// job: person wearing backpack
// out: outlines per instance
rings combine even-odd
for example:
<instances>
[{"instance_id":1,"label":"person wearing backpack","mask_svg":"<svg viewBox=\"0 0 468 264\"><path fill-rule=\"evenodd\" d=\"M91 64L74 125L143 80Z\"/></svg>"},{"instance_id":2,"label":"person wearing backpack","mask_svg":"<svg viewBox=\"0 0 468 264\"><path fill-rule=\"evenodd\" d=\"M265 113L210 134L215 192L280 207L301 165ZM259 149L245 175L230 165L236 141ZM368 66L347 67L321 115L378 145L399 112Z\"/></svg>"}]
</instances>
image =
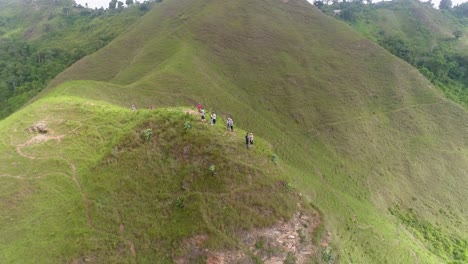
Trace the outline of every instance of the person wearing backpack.
<instances>
[{"instance_id":1,"label":"person wearing backpack","mask_svg":"<svg viewBox=\"0 0 468 264\"><path fill-rule=\"evenodd\" d=\"M213 111L212 118L212 122L214 126L216 123L216 115Z\"/></svg>"},{"instance_id":2,"label":"person wearing backpack","mask_svg":"<svg viewBox=\"0 0 468 264\"><path fill-rule=\"evenodd\" d=\"M205 113L204 109L201 109L201 118L202 122L205 122Z\"/></svg>"}]
</instances>

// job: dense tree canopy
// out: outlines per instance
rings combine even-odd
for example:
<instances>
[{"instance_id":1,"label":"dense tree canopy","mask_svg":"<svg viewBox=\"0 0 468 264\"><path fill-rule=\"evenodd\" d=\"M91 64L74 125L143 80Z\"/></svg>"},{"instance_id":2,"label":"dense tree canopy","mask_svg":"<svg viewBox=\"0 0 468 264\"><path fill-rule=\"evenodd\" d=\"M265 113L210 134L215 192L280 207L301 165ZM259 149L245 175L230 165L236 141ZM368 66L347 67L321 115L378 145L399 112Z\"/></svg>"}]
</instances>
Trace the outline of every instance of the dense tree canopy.
<instances>
[{"instance_id":1,"label":"dense tree canopy","mask_svg":"<svg viewBox=\"0 0 468 264\"><path fill-rule=\"evenodd\" d=\"M452 7L452 1L450 0L441 0L439 4L439 9L451 9Z\"/></svg>"},{"instance_id":2,"label":"dense tree canopy","mask_svg":"<svg viewBox=\"0 0 468 264\"><path fill-rule=\"evenodd\" d=\"M144 3L144 9L137 5L114 12L102 9L89 9L68 1L54 2L56 6L45 5L37 10L32 3L30 11L26 8L20 14L12 15L20 9L14 8L7 11L0 9L0 119L4 118L20 107L43 89L49 81L77 60L103 47L128 26L151 7L151 2ZM29 11L34 13L34 19L38 19L40 22L25 19ZM34 25L29 25L24 22L29 21ZM34 33L34 40L29 39ZM112 0L113 3L118 4L117 0ZM109 23L116 26L109 27Z\"/></svg>"}]
</instances>

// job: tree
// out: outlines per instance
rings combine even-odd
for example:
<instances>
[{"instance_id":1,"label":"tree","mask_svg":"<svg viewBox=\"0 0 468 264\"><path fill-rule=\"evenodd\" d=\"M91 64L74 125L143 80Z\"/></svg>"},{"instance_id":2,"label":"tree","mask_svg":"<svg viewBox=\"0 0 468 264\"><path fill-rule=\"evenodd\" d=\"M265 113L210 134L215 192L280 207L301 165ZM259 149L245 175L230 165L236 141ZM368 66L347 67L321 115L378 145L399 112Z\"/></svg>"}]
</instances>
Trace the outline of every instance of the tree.
<instances>
[{"instance_id":1,"label":"tree","mask_svg":"<svg viewBox=\"0 0 468 264\"><path fill-rule=\"evenodd\" d=\"M115 9L117 4L117 0L111 0L109 3L109 9Z\"/></svg>"},{"instance_id":2,"label":"tree","mask_svg":"<svg viewBox=\"0 0 468 264\"><path fill-rule=\"evenodd\" d=\"M118 8L121 9L123 8L124 4L122 1L118 1L117 4L118 4Z\"/></svg>"},{"instance_id":3,"label":"tree","mask_svg":"<svg viewBox=\"0 0 468 264\"><path fill-rule=\"evenodd\" d=\"M314 6L315 6L320 9L321 9L321 7L325 4L321 1L315 1L313 2Z\"/></svg>"},{"instance_id":4,"label":"tree","mask_svg":"<svg viewBox=\"0 0 468 264\"><path fill-rule=\"evenodd\" d=\"M129 6L133 4L135 2L132 0L126 0L126 2L125 2L127 6Z\"/></svg>"},{"instance_id":5,"label":"tree","mask_svg":"<svg viewBox=\"0 0 468 264\"><path fill-rule=\"evenodd\" d=\"M70 12L70 8L68 7L63 7L62 11L63 11L66 16L68 16Z\"/></svg>"},{"instance_id":6,"label":"tree","mask_svg":"<svg viewBox=\"0 0 468 264\"><path fill-rule=\"evenodd\" d=\"M453 32L453 36L457 39L461 38L462 36L463 38L463 32L460 30L456 30L458 31Z\"/></svg>"},{"instance_id":7,"label":"tree","mask_svg":"<svg viewBox=\"0 0 468 264\"><path fill-rule=\"evenodd\" d=\"M141 3L139 7L140 11L141 11L145 12L149 10L149 5L146 3L142 3L142 5Z\"/></svg>"},{"instance_id":8,"label":"tree","mask_svg":"<svg viewBox=\"0 0 468 264\"><path fill-rule=\"evenodd\" d=\"M439 5L439 9L443 10L442 9L448 10L452 8L452 1L450 0L441 0Z\"/></svg>"},{"instance_id":9,"label":"tree","mask_svg":"<svg viewBox=\"0 0 468 264\"><path fill-rule=\"evenodd\" d=\"M453 10L456 15L463 17L468 17L468 2L461 4L454 7Z\"/></svg>"}]
</instances>

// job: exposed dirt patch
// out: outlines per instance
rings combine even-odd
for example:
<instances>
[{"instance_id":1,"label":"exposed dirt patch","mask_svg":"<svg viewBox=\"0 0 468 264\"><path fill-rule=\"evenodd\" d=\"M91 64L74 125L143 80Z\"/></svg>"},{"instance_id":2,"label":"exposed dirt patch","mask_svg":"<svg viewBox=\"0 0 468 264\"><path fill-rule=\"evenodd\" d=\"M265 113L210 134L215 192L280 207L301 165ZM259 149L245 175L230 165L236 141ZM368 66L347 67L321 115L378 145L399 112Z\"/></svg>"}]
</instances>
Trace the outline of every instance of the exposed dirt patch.
<instances>
[{"instance_id":1,"label":"exposed dirt patch","mask_svg":"<svg viewBox=\"0 0 468 264\"><path fill-rule=\"evenodd\" d=\"M56 140L60 142L64 135L62 135L54 136L52 131L52 134L39 134L32 138L26 142L21 145L25 146L35 144L48 141L51 140Z\"/></svg>"},{"instance_id":2,"label":"exposed dirt patch","mask_svg":"<svg viewBox=\"0 0 468 264\"><path fill-rule=\"evenodd\" d=\"M325 248L328 247L331 241L331 234L328 230L325 236L321 241L321 246Z\"/></svg>"},{"instance_id":3,"label":"exposed dirt patch","mask_svg":"<svg viewBox=\"0 0 468 264\"><path fill-rule=\"evenodd\" d=\"M201 114L197 111L192 109L186 109L184 111L186 114L199 115Z\"/></svg>"},{"instance_id":4,"label":"exposed dirt patch","mask_svg":"<svg viewBox=\"0 0 468 264\"><path fill-rule=\"evenodd\" d=\"M72 260L71 264L91 264L98 263L97 258L98 257L92 256L85 256L87 257L82 257Z\"/></svg>"},{"instance_id":5,"label":"exposed dirt patch","mask_svg":"<svg viewBox=\"0 0 468 264\"><path fill-rule=\"evenodd\" d=\"M187 250L186 256L180 257L174 259L175 263L180 264L191 263L196 260L205 259L206 263L213 264L248 263L255 263L254 258L261 261L266 264L282 264L287 258L294 259L297 264L308 263L314 255L318 253L318 245L314 245L312 241L313 233L320 223L320 218L318 213L307 213L303 211L299 211L287 222L281 222L272 227L263 229L251 230L240 234L241 246L244 250L222 251L212 251L204 247L204 242L209 239L207 235L196 236L186 241L184 246ZM328 242L331 237L325 238Z\"/></svg>"}]
</instances>

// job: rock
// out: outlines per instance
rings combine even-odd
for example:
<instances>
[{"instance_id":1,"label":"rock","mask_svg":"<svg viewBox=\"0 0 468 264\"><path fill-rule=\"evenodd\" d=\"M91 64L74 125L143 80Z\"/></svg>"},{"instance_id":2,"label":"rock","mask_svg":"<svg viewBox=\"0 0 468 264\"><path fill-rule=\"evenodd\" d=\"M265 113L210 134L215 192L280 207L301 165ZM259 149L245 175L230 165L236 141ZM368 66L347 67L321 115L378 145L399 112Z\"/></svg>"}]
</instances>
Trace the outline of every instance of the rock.
<instances>
[{"instance_id":1,"label":"rock","mask_svg":"<svg viewBox=\"0 0 468 264\"><path fill-rule=\"evenodd\" d=\"M41 122L34 125L29 128L31 132L44 134L48 132L48 128L46 123Z\"/></svg>"},{"instance_id":2,"label":"rock","mask_svg":"<svg viewBox=\"0 0 468 264\"><path fill-rule=\"evenodd\" d=\"M288 239L294 239L295 237L296 236L290 235L289 234Z\"/></svg>"}]
</instances>

